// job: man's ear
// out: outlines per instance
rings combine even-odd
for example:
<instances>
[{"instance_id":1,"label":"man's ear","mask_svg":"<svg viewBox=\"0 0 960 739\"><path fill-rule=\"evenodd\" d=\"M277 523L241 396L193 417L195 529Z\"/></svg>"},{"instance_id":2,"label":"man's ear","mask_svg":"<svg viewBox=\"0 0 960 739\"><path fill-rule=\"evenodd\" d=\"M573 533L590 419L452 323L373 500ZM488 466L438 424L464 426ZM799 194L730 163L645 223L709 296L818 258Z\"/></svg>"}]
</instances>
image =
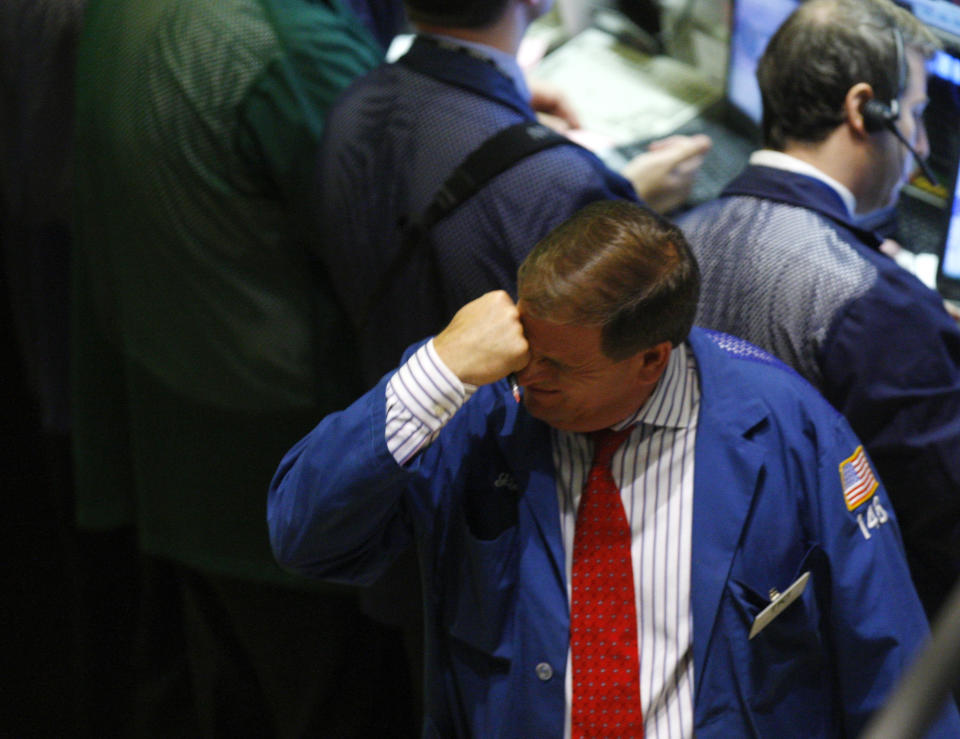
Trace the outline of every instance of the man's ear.
<instances>
[{"instance_id":1,"label":"man's ear","mask_svg":"<svg viewBox=\"0 0 960 739\"><path fill-rule=\"evenodd\" d=\"M869 137L871 133L863 114L863 106L870 100L874 99L875 95L872 86L864 81L851 86L844 99L844 109L846 122L857 137Z\"/></svg>"},{"instance_id":2,"label":"man's ear","mask_svg":"<svg viewBox=\"0 0 960 739\"><path fill-rule=\"evenodd\" d=\"M653 384L657 382L667 366L672 350L672 344L667 340L640 352L634 357L637 361L636 371L639 380L646 384Z\"/></svg>"}]
</instances>

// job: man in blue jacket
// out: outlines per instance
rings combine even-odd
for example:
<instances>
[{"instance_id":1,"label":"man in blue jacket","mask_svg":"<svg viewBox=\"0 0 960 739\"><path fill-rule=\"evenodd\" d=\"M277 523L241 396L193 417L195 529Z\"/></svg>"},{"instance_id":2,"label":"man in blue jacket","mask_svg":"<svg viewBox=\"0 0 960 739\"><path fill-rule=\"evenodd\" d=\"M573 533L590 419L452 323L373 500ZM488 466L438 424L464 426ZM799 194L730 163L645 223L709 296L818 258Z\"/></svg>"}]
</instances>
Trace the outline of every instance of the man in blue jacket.
<instances>
[{"instance_id":1,"label":"man in blue jacket","mask_svg":"<svg viewBox=\"0 0 960 739\"><path fill-rule=\"evenodd\" d=\"M738 335L772 352L807 378L846 417L875 462L896 509L917 589L932 618L960 572L960 332L944 309L941 298L879 250L881 239L856 227L855 216L892 204L914 162L896 135L898 131L923 157L929 149L921 115L927 101L924 59L934 51L936 41L916 18L886 0L818 0L803 4L775 34L758 66L758 78L763 96L765 148L754 154L747 169L726 187L720 198L679 219L703 270L704 292L697 318L698 324Z\"/></svg>"},{"instance_id":2,"label":"man in blue jacket","mask_svg":"<svg viewBox=\"0 0 960 739\"><path fill-rule=\"evenodd\" d=\"M278 561L305 574L341 582L370 583L410 541L417 545L425 588L428 680L425 736L528 737L635 736L662 737L855 736L884 699L928 632L906 565L899 532L884 489L846 422L801 378L764 352L731 336L690 329L700 288L698 268L680 230L640 207L620 200L590 204L540 242L520 268L517 304L503 291L489 293L462 308L446 328L347 410L327 417L285 456L271 486L267 518ZM957 736L960 722L951 703L934 729L937 736ZM524 388L522 405L506 375Z\"/></svg>"}]
</instances>

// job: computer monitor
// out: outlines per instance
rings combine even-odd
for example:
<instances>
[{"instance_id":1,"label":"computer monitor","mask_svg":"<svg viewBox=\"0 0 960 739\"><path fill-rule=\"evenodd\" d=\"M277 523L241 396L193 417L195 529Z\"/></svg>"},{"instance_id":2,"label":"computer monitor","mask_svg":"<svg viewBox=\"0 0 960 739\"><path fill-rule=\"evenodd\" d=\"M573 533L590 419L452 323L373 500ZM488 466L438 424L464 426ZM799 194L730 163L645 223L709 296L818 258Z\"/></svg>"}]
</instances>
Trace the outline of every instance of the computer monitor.
<instances>
[{"instance_id":1,"label":"computer monitor","mask_svg":"<svg viewBox=\"0 0 960 739\"><path fill-rule=\"evenodd\" d=\"M949 181L960 150L960 128L957 121L957 112L960 107L960 0L896 0L898 4L910 11L936 34L943 43L944 50L937 53L928 65L928 93L930 101L925 117L930 146L928 163L935 173Z\"/></svg>"},{"instance_id":2,"label":"computer monitor","mask_svg":"<svg viewBox=\"0 0 960 739\"><path fill-rule=\"evenodd\" d=\"M726 84L727 99L734 112L746 119L743 125L759 127L762 114L761 96L756 78L756 68L769 40L786 18L799 4L799 0L734 0Z\"/></svg>"},{"instance_id":3,"label":"computer monitor","mask_svg":"<svg viewBox=\"0 0 960 739\"><path fill-rule=\"evenodd\" d=\"M898 4L911 11L914 15L938 34L947 46L956 49L960 48L960 3L956 0L897 0Z\"/></svg>"},{"instance_id":4,"label":"computer monitor","mask_svg":"<svg viewBox=\"0 0 960 739\"><path fill-rule=\"evenodd\" d=\"M741 129L746 133L758 128L761 116L761 101L755 75L757 63L771 36L801 0L728 0L731 9L729 51L725 85L728 103L736 118L743 118ZM565 29L571 35L580 31L591 23L595 12L601 8L615 8L649 32L654 31L648 17L660 4L648 0L556 0L556 8ZM689 3L685 6L692 14L697 6Z\"/></svg>"},{"instance_id":5,"label":"computer monitor","mask_svg":"<svg viewBox=\"0 0 960 739\"><path fill-rule=\"evenodd\" d=\"M950 198L948 199L949 211L946 220L946 229L942 244L937 277L937 287L943 296L954 301L960 301L960 159L955 168Z\"/></svg>"}]
</instances>

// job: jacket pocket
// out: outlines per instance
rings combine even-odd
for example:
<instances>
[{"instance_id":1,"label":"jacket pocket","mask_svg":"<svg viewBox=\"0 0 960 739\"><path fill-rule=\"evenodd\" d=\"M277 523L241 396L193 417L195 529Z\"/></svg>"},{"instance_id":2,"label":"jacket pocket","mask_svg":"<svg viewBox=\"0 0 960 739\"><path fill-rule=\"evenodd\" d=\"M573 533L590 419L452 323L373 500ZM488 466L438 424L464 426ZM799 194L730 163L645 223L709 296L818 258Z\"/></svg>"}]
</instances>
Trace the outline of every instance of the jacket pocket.
<instances>
[{"instance_id":1,"label":"jacket pocket","mask_svg":"<svg viewBox=\"0 0 960 739\"><path fill-rule=\"evenodd\" d=\"M825 677L822 673L827 664L824 644L820 627L821 614L816 595L817 578L825 576L823 570L815 566L819 550L814 547L806 552L799 565L784 582L761 582L732 577L728 585L729 594L742 626L742 633L732 639L739 656L737 670L750 686L751 704L760 711L778 706L791 695L796 694L799 686L815 684ZM750 639L751 628L761 614L776 598L776 593L771 594L769 589L776 586L784 592L808 570L811 575L802 592L772 618Z\"/></svg>"},{"instance_id":2,"label":"jacket pocket","mask_svg":"<svg viewBox=\"0 0 960 739\"><path fill-rule=\"evenodd\" d=\"M519 554L517 550L518 533L516 525L504 530L494 539L480 539L475 536L463 520L459 528L461 534L449 549L446 563L446 596L442 608L444 626L452 638L490 656L507 659L511 647L509 631L516 602L515 592Z\"/></svg>"}]
</instances>

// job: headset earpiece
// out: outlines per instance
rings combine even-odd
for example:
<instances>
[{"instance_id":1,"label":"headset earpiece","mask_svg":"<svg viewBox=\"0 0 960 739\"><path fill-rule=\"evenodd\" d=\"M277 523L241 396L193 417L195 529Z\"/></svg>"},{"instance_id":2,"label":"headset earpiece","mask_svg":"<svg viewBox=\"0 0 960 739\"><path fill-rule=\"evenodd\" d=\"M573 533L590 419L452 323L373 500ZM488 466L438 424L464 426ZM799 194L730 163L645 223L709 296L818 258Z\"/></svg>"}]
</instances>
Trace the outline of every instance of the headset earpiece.
<instances>
[{"instance_id":1,"label":"headset earpiece","mask_svg":"<svg viewBox=\"0 0 960 739\"><path fill-rule=\"evenodd\" d=\"M886 103L874 98L867 101L861 106L861 112L866 130L871 133L875 133L885 129L894 129L899 115L899 97L903 94L906 84L907 71L902 34L897 26L892 26L891 30L895 48L897 78L898 82L896 94L890 102Z\"/></svg>"},{"instance_id":2,"label":"headset earpiece","mask_svg":"<svg viewBox=\"0 0 960 739\"><path fill-rule=\"evenodd\" d=\"M890 131L911 154L924 173L927 178L934 186L938 185L937 179L927 163L920 156L912 143L908 141L898 127L897 122L900 115L900 103L899 99L904 93L906 87L907 71L907 64L902 36L900 30L894 25L892 32L895 44L896 61L898 74L898 86L896 96L888 103L873 98L864 102L860 109L866 131L870 133L876 133L885 129Z\"/></svg>"},{"instance_id":3,"label":"headset earpiece","mask_svg":"<svg viewBox=\"0 0 960 739\"><path fill-rule=\"evenodd\" d=\"M869 99L861 107L861 114L863 117L865 129L872 134L893 126L899 115L899 111L894 108L899 108L895 100L893 105L874 99Z\"/></svg>"}]
</instances>

